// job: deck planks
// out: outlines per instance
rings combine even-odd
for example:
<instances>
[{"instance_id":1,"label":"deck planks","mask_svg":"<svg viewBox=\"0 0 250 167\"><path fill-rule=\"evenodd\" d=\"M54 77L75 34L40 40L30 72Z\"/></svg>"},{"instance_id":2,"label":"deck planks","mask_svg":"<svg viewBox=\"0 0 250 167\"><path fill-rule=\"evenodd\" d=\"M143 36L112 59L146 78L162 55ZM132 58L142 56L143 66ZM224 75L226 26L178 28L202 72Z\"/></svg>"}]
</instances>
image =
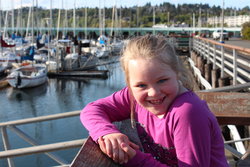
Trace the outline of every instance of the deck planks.
<instances>
[{"instance_id":1,"label":"deck planks","mask_svg":"<svg viewBox=\"0 0 250 167\"><path fill-rule=\"evenodd\" d=\"M200 98L206 101L207 101L208 105L211 110L215 115L220 125L226 125L230 124L237 125L250 125L250 93L229 92L196 92Z\"/></svg>"},{"instance_id":2,"label":"deck planks","mask_svg":"<svg viewBox=\"0 0 250 167\"><path fill-rule=\"evenodd\" d=\"M93 141L91 137L88 137L87 141L84 143L77 155L73 161L70 167L121 167L120 165L115 163L109 158L105 155L104 155L97 144Z\"/></svg>"}]
</instances>

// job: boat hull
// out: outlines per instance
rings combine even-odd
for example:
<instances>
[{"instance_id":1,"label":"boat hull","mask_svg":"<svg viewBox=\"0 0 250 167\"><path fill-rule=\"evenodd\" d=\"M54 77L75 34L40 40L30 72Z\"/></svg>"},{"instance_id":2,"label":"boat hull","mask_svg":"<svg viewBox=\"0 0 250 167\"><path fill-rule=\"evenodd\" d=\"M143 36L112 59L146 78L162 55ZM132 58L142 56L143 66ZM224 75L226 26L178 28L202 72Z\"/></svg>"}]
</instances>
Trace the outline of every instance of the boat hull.
<instances>
[{"instance_id":1,"label":"boat hull","mask_svg":"<svg viewBox=\"0 0 250 167\"><path fill-rule=\"evenodd\" d=\"M48 79L47 76L47 71L45 66L36 66L30 65L32 66L22 67L11 72L11 74L7 76L7 80L10 85L15 88L26 88L33 87L46 83Z\"/></svg>"}]
</instances>

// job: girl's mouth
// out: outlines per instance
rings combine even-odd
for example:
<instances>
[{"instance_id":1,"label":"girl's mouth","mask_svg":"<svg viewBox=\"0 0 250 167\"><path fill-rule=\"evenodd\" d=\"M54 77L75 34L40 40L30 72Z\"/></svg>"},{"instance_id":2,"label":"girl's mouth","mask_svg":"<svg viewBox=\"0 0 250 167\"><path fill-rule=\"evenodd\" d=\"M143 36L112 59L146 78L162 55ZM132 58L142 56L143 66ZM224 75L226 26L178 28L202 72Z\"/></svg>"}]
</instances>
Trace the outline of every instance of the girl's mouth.
<instances>
[{"instance_id":1,"label":"girl's mouth","mask_svg":"<svg viewBox=\"0 0 250 167\"><path fill-rule=\"evenodd\" d=\"M160 98L162 99L152 100L148 100L149 103L154 105L158 105L162 104L162 103L165 98Z\"/></svg>"}]
</instances>

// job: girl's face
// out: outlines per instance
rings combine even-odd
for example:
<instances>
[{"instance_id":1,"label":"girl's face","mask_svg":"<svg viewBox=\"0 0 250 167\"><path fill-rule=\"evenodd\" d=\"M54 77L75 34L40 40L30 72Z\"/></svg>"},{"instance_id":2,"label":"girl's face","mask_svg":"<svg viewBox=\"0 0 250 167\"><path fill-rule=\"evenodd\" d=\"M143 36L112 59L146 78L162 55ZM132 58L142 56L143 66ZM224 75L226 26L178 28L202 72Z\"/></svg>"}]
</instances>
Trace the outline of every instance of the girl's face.
<instances>
[{"instance_id":1,"label":"girl's face","mask_svg":"<svg viewBox=\"0 0 250 167\"><path fill-rule=\"evenodd\" d=\"M136 101L142 106L155 115L161 118L166 113L168 108L173 101L180 92L180 90L176 72L172 70L172 68L168 65L164 64L160 62L156 59L149 60L141 59L137 59L128 61L129 77L129 82L132 93Z\"/></svg>"}]
</instances>

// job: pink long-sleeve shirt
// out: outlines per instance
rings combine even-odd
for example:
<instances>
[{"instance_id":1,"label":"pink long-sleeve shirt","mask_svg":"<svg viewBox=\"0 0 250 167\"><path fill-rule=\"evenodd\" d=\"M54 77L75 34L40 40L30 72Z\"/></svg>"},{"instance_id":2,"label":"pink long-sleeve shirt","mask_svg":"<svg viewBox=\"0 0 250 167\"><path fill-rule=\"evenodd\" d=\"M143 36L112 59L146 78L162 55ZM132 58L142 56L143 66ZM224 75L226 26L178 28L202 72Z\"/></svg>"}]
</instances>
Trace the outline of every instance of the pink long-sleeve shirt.
<instances>
[{"instance_id":1,"label":"pink long-sleeve shirt","mask_svg":"<svg viewBox=\"0 0 250 167\"><path fill-rule=\"evenodd\" d=\"M224 145L220 129L217 121L215 117L208 107L205 101L202 101L193 91L188 91L178 96L171 105L163 118L159 118L154 115L138 104L135 104L135 113L136 117L138 134L143 147L143 152L139 150L136 151L136 155L123 166L134 167L166 167L170 166L189 167L229 167L225 156L224 149ZM130 117L130 104L128 87L127 87L107 97L88 104L82 111L80 117L83 124L89 132L91 137L96 141L100 137L112 133L120 132L112 122L127 119Z\"/></svg>"}]
</instances>

